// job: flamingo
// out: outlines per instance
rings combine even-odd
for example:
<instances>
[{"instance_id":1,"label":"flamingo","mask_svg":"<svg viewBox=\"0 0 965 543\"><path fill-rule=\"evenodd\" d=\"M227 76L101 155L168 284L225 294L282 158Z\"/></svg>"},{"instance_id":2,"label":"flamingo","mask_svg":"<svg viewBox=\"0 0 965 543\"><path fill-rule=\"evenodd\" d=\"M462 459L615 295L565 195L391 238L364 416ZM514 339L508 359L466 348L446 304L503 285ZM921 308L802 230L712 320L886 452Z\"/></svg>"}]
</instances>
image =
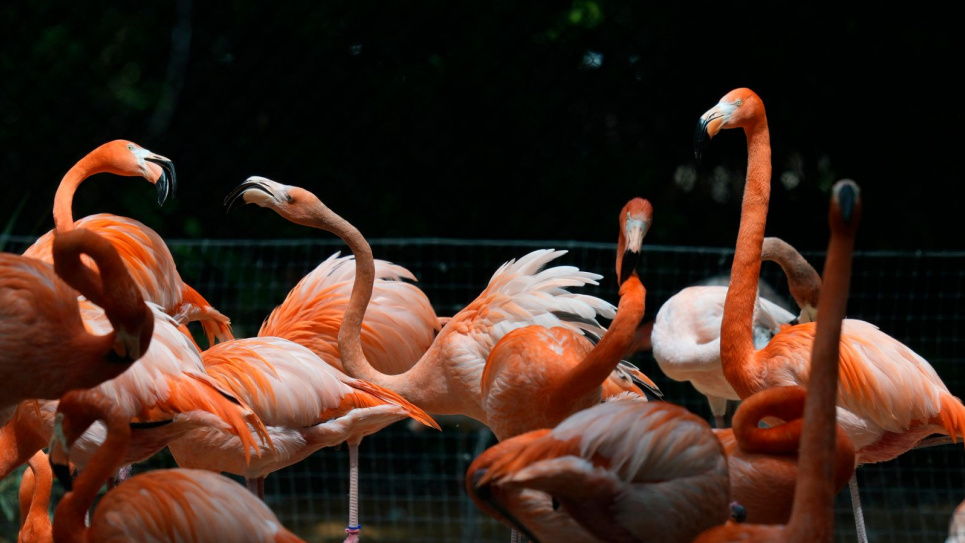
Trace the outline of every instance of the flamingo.
<instances>
[{"instance_id":1,"label":"flamingo","mask_svg":"<svg viewBox=\"0 0 965 543\"><path fill-rule=\"evenodd\" d=\"M547 518L554 524L562 512L583 528L573 532L575 541L636 541L689 542L701 531L726 521L730 513L727 463L720 440L715 437L708 423L680 406L664 402L645 402L632 399L615 399L576 412L551 429L534 430L497 443L504 455L482 454L467 469L466 484L471 497L485 512L497 511L496 518L535 541L570 541L558 535L560 527L544 521L547 511L559 504L559 512ZM526 490L538 494L523 495ZM528 507L516 508L522 502Z\"/></svg>"},{"instance_id":2,"label":"flamingo","mask_svg":"<svg viewBox=\"0 0 965 543\"><path fill-rule=\"evenodd\" d=\"M194 430L167 445L180 467L225 471L244 476L250 490L264 500L264 478L270 473L299 462L319 449L348 442L350 454L350 517L347 541L356 541L360 528L358 520L358 447L363 437L405 418L412 418L428 426L439 429L438 425L424 412L389 390L347 376L327 363L308 348L283 338L258 337L231 340L214 345L202 353L207 372L251 407L266 426L271 437L272 449L263 448L255 461L246 462L247 446L235 437L206 428Z\"/></svg>"},{"instance_id":3,"label":"flamingo","mask_svg":"<svg viewBox=\"0 0 965 543\"><path fill-rule=\"evenodd\" d=\"M713 430L723 444L728 463L731 499L743 508L743 521L758 524L784 524L789 520L798 473L798 454L806 394L806 390L799 386L782 386L762 390L749 397L739 405L734 415L732 428ZM853 445L841 427L836 425L836 445L833 466L835 492L839 491L847 485L855 470L855 455ZM760 422L773 422L774 417L784 422L771 427L761 427Z\"/></svg>"},{"instance_id":4,"label":"flamingo","mask_svg":"<svg viewBox=\"0 0 965 543\"><path fill-rule=\"evenodd\" d=\"M823 275L823 283L818 304L819 318L812 343L810 373L801 438L798 478L790 517L786 524L726 524L709 529L694 539L694 543L740 542L764 542L811 543L832 542L834 535L834 499L837 491L831 470L836 452L838 383L841 378L839 365L845 363L844 344L841 339L851 276L852 258L856 230L861 216L862 207L859 187L852 180L842 180L833 185L829 215L831 233Z\"/></svg>"},{"instance_id":5,"label":"flamingo","mask_svg":"<svg viewBox=\"0 0 965 543\"><path fill-rule=\"evenodd\" d=\"M375 259L376 279L371 300L363 320L362 344L364 353L378 371L393 374L401 373L413 365L429 347L442 325L425 293L409 281L416 281L415 277L407 268L379 259ZM302 278L288 294L283 302L272 311L258 331L258 337L283 337L307 347L340 371L344 371L338 352L337 337L343 314L348 305L355 272L354 256L343 257L335 253Z\"/></svg>"},{"instance_id":6,"label":"flamingo","mask_svg":"<svg viewBox=\"0 0 965 543\"><path fill-rule=\"evenodd\" d=\"M487 425L486 413L481 404L480 382L487 355L497 341L512 329L535 323L549 327L562 326L600 338L606 329L597 322L597 317L614 318L615 311L612 305L596 297L571 293L566 288L595 283L601 277L566 265L543 269L545 265L566 252L547 249L536 250L519 259L507 262L494 273L487 288L468 306L449 319L424 355L405 372L393 375L382 373L371 366L362 350L360 337L363 318L374 284L374 266L371 248L357 229L323 204L314 194L299 187L284 185L262 177L251 176L224 199L229 212L238 203L252 203L275 210L281 216L295 223L332 232L346 242L356 258L356 271L350 303L343 317L338 339L339 352L343 366L349 375L392 390L427 412L436 415L465 415Z\"/></svg>"},{"instance_id":7,"label":"flamingo","mask_svg":"<svg viewBox=\"0 0 965 543\"><path fill-rule=\"evenodd\" d=\"M651 329L652 354L659 367L668 378L681 382L689 381L694 388L706 397L717 428L724 428L728 401L739 401L740 397L724 377L720 357L720 334L724 303L729 286L703 284L686 287L669 298L660 308ZM755 348L762 348L786 323L807 322L814 320L814 306L821 279L794 248L779 238L773 237L764 239L761 259L777 262L787 274L789 287L801 311L797 317L780 305L761 295L755 297L753 335Z\"/></svg>"},{"instance_id":8,"label":"flamingo","mask_svg":"<svg viewBox=\"0 0 965 543\"><path fill-rule=\"evenodd\" d=\"M69 389L95 386L124 372L150 348L154 321L153 315L141 296L113 246L104 238L87 229L78 229L58 237L53 246L54 267L35 259L9 253L0 253L0 389L0 424L7 423L20 401L37 398L56 399ZM92 334L85 328L78 301L78 291L90 301L102 307L108 324L103 335ZM92 272L81 263L81 254L89 255L99 265L100 273Z\"/></svg>"},{"instance_id":9,"label":"flamingo","mask_svg":"<svg viewBox=\"0 0 965 543\"><path fill-rule=\"evenodd\" d=\"M601 386L614 370L633 340L638 325L644 314L646 291L634 267L639 260L642 242L652 223L653 209L649 200L637 197L627 201L618 215L620 228L616 253L616 274L619 286L620 302L614 319L603 337L594 345L583 335L568 328L531 325L510 331L495 344L486 361L482 376L481 388L482 402L490 429L501 440L536 429L553 427L572 413L601 402L603 398Z\"/></svg>"},{"instance_id":10,"label":"flamingo","mask_svg":"<svg viewBox=\"0 0 965 543\"><path fill-rule=\"evenodd\" d=\"M273 512L259 499L225 476L204 470L158 469L134 476L106 493L98 502L88 525L86 517L104 481L114 473L121 464L131 437L129 419L116 403L96 390L76 390L63 395L57 409L57 426L54 431L49 454L55 472L67 490L55 509L53 528L55 540L59 542L114 541L195 542L263 542L290 543L303 541L283 526ZM107 437L90 458L85 469L72 481L66 468L75 442L97 420L107 427Z\"/></svg>"},{"instance_id":11,"label":"flamingo","mask_svg":"<svg viewBox=\"0 0 965 543\"><path fill-rule=\"evenodd\" d=\"M147 150L128 140L113 140L98 147L78 161L63 177L55 195L53 214L55 228L39 238L22 254L50 262L53 239L58 234L77 228L86 228L96 231L113 243L140 288L145 299L158 304L182 323L199 320L210 342L231 338L230 319L215 309L194 289L183 282L169 249L157 232L134 219L105 213L88 216L74 221L72 211L73 196L83 181L97 173L109 173L122 176L142 177L157 186L158 204L163 205L176 192L176 177L173 163L167 158Z\"/></svg>"},{"instance_id":12,"label":"flamingo","mask_svg":"<svg viewBox=\"0 0 965 543\"><path fill-rule=\"evenodd\" d=\"M23 474L19 491L19 497L21 520L17 543L49 543L53 541L52 525L49 513L53 474L46 453L41 450L36 452L28 461L28 467Z\"/></svg>"},{"instance_id":13,"label":"flamingo","mask_svg":"<svg viewBox=\"0 0 965 543\"><path fill-rule=\"evenodd\" d=\"M164 449L170 441L198 427L210 427L236 436L251 449L257 452L256 437L266 444L271 443L264 425L248 406L206 372L201 354L190 337L182 333L174 319L155 304L147 303L153 313L153 334L150 347L136 363L115 378L102 382L94 388L117 404L134 426L130 446L126 447L119 479L126 478L130 465L144 461ZM6 475L49 441L53 430L57 399L21 403L14 417L0 432L0 476ZM88 459L106 438L106 429L103 424L95 423L73 445L73 463L82 470ZM79 305L84 324L95 334L111 329L105 311L81 298Z\"/></svg>"},{"instance_id":14,"label":"flamingo","mask_svg":"<svg viewBox=\"0 0 965 543\"><path fill-rule=\"evenodd\" d=\"M742 399L771 386L807 385L810 371L810 356L815 330L814 321L785 327L764 347L755 351L752 328L754 300L761 263L761 248L768 204L771 171L768 128L763 103L758 95L747 88L733 90L700 118L697 135L712 137L727 128L744 128L748 143L748 169L739 232L720 332L721 342L720 351L724 377ZM965 435L965 406L949 390L928 362L914 351L868 322L856 319L844 319L841 335L841 371L838 401L840 423L854 445L859 464L890 460L914 447L926 436L937 433L956 439Z\"/></svg>"}]
</instances>

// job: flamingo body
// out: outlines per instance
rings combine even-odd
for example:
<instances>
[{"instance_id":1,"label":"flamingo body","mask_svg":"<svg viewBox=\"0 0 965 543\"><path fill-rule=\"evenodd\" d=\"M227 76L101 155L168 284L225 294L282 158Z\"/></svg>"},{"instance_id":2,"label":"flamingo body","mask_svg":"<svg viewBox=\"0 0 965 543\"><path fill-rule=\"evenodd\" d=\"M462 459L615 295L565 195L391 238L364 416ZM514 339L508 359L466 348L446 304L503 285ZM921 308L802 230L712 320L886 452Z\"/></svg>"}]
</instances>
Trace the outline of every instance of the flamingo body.
<instances>
[{"instance_id":1,"label":"flamingo body","mask_svg":"<svg viewBox=\"0 0 965 543\"><path fill-rule=\"evenodd\" d=\"M376 258L373 295L363 319L362 346L364 353L378 371L391 374L401 373L410 368L425 352L441 328L440 321L423 291L413 284L415 276L404 267ZM261 326L257 336L282 337L305 346L339 370L344 371L338 349L337 338L343 314L348 305L355 274L355 261L353 256L342 257L336 252L302 278L288 294L282 304L275 308Z\"/></svg>"}]
</instances>

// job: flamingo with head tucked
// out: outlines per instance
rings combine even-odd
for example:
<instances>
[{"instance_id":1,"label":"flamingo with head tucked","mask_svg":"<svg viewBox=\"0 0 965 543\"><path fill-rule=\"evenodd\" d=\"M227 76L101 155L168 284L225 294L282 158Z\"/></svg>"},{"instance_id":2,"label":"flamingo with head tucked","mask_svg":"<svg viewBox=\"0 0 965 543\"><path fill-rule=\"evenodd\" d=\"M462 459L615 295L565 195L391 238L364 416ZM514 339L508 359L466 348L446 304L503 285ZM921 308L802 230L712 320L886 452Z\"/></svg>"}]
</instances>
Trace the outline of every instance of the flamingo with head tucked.
<instances>
[{"instance_id":1,"label":"flamingo with head tucked","mask_svg":"<svg viewBox=\"0 0 965 543\"><path fill-rule=\"evenodd\" d=\"M200 321L210 342L231 338L230 320L214 308L194 289L183 282L169 249L157 232L134 219L105 213L88 216L74 221L72 211L73 196L82 182L97 173L108 173L121 176L142 177L157 187L158 204L163 205L176 192L176 179L174 165L170 160L126 140L113 140L98 147L79 160L64 176L55 195L53 214L55 228L42 236L25 251L24 255L50 262L53 239L56 235L77 228L86 228L96 231L113 243L146 300L157 304L183 324L190 321Z\"/></svg>"},{"instance_id":2,"label":"flamingo with head tucked","mask_svg":"<svg viewBox=\"0 0 965 543\"><path fill-rule=\"evenodd\" d=\"M89 230L80 229L58 236L53 245L54 266L32 258L0 252L0 398L0 424L6 424L20 401L32 399L56 399L70 389L92 387L122 374L149 349L154 325L154 317L114 248L106 239ZM85 326L78 301L78 290L90 302L102 308L108 324L102 335L91 333ZM86 255L99 265L99 274L81 263L81 255ZM26 461L35 451L30 451L20 462Z\"/></svg>"}]
</instances>

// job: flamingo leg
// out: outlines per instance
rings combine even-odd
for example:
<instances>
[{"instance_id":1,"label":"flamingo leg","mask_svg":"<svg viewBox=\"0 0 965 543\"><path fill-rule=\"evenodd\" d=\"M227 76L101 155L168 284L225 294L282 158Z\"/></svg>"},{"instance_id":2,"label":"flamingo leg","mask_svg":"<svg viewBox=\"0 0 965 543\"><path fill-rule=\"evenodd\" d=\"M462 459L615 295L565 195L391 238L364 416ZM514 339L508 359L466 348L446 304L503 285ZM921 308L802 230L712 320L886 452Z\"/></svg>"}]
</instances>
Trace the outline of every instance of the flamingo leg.
<instances>
[{"instance_id":1,"label":"flamingo leg","mask_svg":"<svg viewBox=\"0 0 965 543\"><path fill-rule=\"evenodd\" d=\"M715 427L720 429L727 427L726 420L726 415L728 404L728 399L712 396L706 396L714 418Z\"/></svg>"},{"instance_id":2,"label":"flamingo leg","mask_svg":"<svg viewBox=\"0 0 965 543\"><path fill-rule=\"evenodd\" d=\"M850 490L857 535L859 543L868 543L868 541L859 492L858 485L855 472L849 481L849 486Z\"/></svg>"},{"instance_id":3,"label":"flamingo leg","mask_svg":"<svg viewBox=\"0 0 965 543\"><path fill-rule=\"evenodd\" d=\"M512 530L511 535L511 543L522 543L522 538L521 534L517 531L516 530Z\"/></svg>"},{"instance_id":4,"label":"flamingo leg","mask_svg":"<svg viewBox=\"0 0 965 543\"><path fill-rule=\"evenodd\" d=\"M246 479L246 486L249 491L253 494L257 496L263 501L265 500L264 481L264 477L259 477L252 479Z\"/></svg>"},{"instance_id":5,"label":"flamingo leg","mask_svg":"<svg viewBox=\"0 0 965 543\"><path fill-rule=\"evenodd\" d=\"M349 505L349 524L345 531L347 536L343 543L357 543L359 540L359 534L361 526L358 520L358 452L359 441L352 440L348 444L350 459Z\"/></svg>"}]
</instances>

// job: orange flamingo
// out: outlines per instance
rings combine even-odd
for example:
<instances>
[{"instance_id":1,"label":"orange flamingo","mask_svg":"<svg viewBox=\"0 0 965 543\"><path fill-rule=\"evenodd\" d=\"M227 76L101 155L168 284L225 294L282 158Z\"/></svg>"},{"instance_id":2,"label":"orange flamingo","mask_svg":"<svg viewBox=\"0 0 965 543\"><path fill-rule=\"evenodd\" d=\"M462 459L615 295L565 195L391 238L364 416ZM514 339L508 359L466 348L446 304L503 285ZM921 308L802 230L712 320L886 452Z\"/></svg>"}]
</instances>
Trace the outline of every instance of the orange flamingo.
<instances>
[{"instance_id":1,"label":"orange flamingo","mask_svg":"<svg viewBox=\"0 0 965 543\"><path fill-rule=\"evenodd\" d=\"M730 513L727 463L720 443L707 422L683 408L666 402L646 402L630 399L619 399L600 403L571 415L553 429L536 430L507 439L497 445L505 454L480 456L467 470L467 490L485 512L497 511L497 518L535 541L570 541L567 537L558 538L558 527L542 521L548 509L559 503L559 513L548 518L553 523L563 512L584 529L573 533L574 540L690 542L701 531L726 521ZM527 490L544 494L532 494L523 502L520 492ZM514 508L517 503L527 503L526 508ZM587 533L591 538L579 539Z\"/></svg>"},{"instance_id":2,"label":"orange flamingo","mask_svg":"<svg viewBox=\"0 0 965 543\"><path fill-rule=\"evenodd\" d=\"M652 222L653 208L648 200L638 197L626 202L618 216L620 228L616 253L616 269L620 298L615 318L602 338L594 346L584 335L567 328L532 325L516 329L508 333L497 342L488 356L482 375L481 388L482 402L490 429L501 440L535 429L551 428L571 414L603 401L602 385L612 373L632 342L638 325L644 314L646 291L634 267L639 260L642 242Z\"/></svg>"},{"instance_id":3,"label":"orange flamingo","mask_svg":"<svg viewBox=\"0 0 965 543\"><path fill-rule=\"evenodd\" d=\"M720 334L724 303L728 286L702 284L687 287L670 297L660 308L651 329L652 354L658 365L667 377L680 382L689 381L693 387L707 398L717 428L724 428L728 401L739 401L740 397L724 377L720 356ZM800 307L800 314L797 318L783 307L761 295L755 298L753 335L755 348L761 348L787 323L812 321L820 279L799 253L779 238L768 238L763 241L762 259L776 261L788 275L788 284ZM814 275L800 268L802 262Z\"/></svg>"},{"instance_id":4,"label":"orange flamingo","mask_svg":"<svg viewBox=\"0 0 965 543\"><path fill-rule=\"evenodd\" d=\"M168 445L179 466L229 472L244 476L252 493L264 499L264 478L270 473L299 462L319 449L348 442L350 454L350 518L347 541L356 541L360 526L358 519L358 447L363 437L405 418L412 418L428 426L439 429L438 425L424 412L389 390L347 376L327 363L306 347L282 338L259 337L231 340L214 345L202 353L208 373L250 406L266 426L271 439L272 448L263 447L257 459L247 462L247 445L235 437L209 429L196 429Z\"/></svg>"},{"instance_id":5,"label":"orange flamingo","mask_svg":"<svg viewBox=\"0 0 965 543\"><path fill-rule=\"evenodd\" d=\"M173 163L167 158L149 151L130 141L115 140L97 147L74 165L64 176L55 195L53 214L55 228L42 236L23 254L50 262L52 242L56 234L83 227L96 231L113 243L140 288L145 299L158 304L182 323L199 320L210 342L231 338L230 320L214 308L195 290L184 283L178 272L172 255L161 237L153 230L136 220L110 214L97 214L74 221L72 211L73 196L82 182L91 176L100 173L141 177L156 185L159 205L163 205L176 192L176 178Z\"/></svg>"},{"instance_id":6,"label":"orange flamingo","mask_svg":"<svg viewBox=\"0 0 965 543\"><path fill-rule=\"evenodd\" d=\"M349 305L343 317L338 340L342 364L348 374L392 390L427 412L440 415L461 414L487 424L486 415L481 403L480 383L486 357L494 344L510 330L534 323L546 326L564 326L601 337L606 329L597 322L598 317L613 318L615 311L612 305L596 297L571 293L566 288L595 283L601 277L566 265L543 269L548 262L562 255L566 251L536 250L518 260L509 261L496 271L485 290L468 306L451 318L419 361L403 373L394 375L382 373L371 366L362 350L360 337L364 313L373 291L374 266L371 248L358 230L323 204L315 195L299 187L285 185L254 175L237 187L225 200L229 212L238 203L252 203L275 210L281 216L295 223L332 232L346 242L356 258L356 273Z\"/></svg>"},{"instance_id":7,"label":"orange flamingo","mask_svg":"<svg viewBox=\"0 0 965 543\"><path fill-rule=\"evenodd\" d=\"M0 253L0 393L0 424L6 424L19 401L36 398L56 399L69 389L90 387L121 374L143 355L151 343L154 318L113 247L102 237L85 228L61 235L53 244L54 267L35 259L7 253ZM103 335L92 334L85 328L78 303L78 290L89 300L103 308L108 324ZM98 263L100 274L91 271L81 263L81 254L87 254Z\"/></svg>"},{"instance_id":8,"label":"orange flamingo","mask_svg":"<svg viewBox=\"0 0 965 543\"><path fill-rule=\"evenodd\" d=\"M743 508L744 521L757 524L784 524L789 520L798 473L798 456L806 394L804 387L790 386L765 389L750 396L739 405L734 415L732 428L713 430L722 443L727 457L730 480L731 499ZM836 446L833 465L835 492L839 491L847 485L855 470L855 453L851 441L840 427L836 425ZM775 418L784 422L771 427L761 427L760 423L766 420L773 424Z\"/></svg>"},{"instance_id":9,"label":"orange flamingo","mask_svg":"<svg viewBox=\"0 0 965 543\"><path fill-rule=\"evenodd\" d=\"M150 347L138 361L119 376L93 387L115 402L132 423L133 431L130 446L126 447L119 479L126 478L130 464L144 461L162 450L171 441L193 429L203 427L215 428L236 436L252 450L259 451L255 439L270 445L270 438L263 424L246 404L206 373L201 354L192 340L180 331L174 319L154 304L147 304L153 312L154 327ZM50 440L57 400L22 403L10 422L0 432L0 475L6 475ZM82 470L88 459L104 440L106 429L99 423L91 426L73 445L73 462ZM79 304L84 324L94 333L110 330L110 324L103 310L82 299Z\"/></svg>"},{"instance_id":10,"label":"orange flamingo","mask_svg":"<svg viewBox=\"0 0 965 543\"><path fill-rule=\"evenodd\" d=\"M102 485L120 466L131 437L129 419L116 403L95 390L74 390L63 396L58 407L58 422L51 443L50 457L56 474L65 485L67 491L55 509L53 528L55 540L61 542L113 541L244 542L303 542L286 528L266 505L235 482L219 474L203 470L159 469L134 476L106 493L98 502L87 525L86 517ZM66 468L75 442L96 421L101 421L107 428L106 438L73 482Z\"/></svg>"},{"instance_id":11,"label":"orange flamingo","mask_svg":"<svg viewBox=\"0 0 965 543\"><path fill-rule=\"evenodd\" d=\"M49 543L53 541L52 525L49 513L53 474L46 453L38 450L28 461L28 467L23 474L19 491L19 497L21 520L17 543Z\"/></svg>"},{"instance_id":12,"label":"orange flamingo","mask_svg":"<svg viewBox=\"0 0 965 543\"><path fill-rule=\"evenodd\" d=\"M838 390L840 367L846 359L841 339L849 289L855 233L860 219L862 206L858 187L852 180L842 180L833 186L829 216L831 232L818 307L820 317L812 343L810 373L801 439L799 470L790 518L785 525L740 524L728 523L708 530L695 539L694 543L741 542L805 542L809 543L832 542L834 535L834 499L837 492L831 470L836 452L836 429Z\"/></svg>"},{"instance_id":13,"label":"orange flamingo","mask_svg":"<svg viewBox=\"0 0 965 543\"><path fill-rule=\"evenodd\" d=\"M362 346L364 353L378 371L393 374L401 373L410 368L425 352L441 328L441 323L425 293L409 281L416 281L415 276L404 267L383 260L375 259L376 278L372 298L363 319ZM348 305L355 273L354 257L341 257L336 253L321 263L311 272L301 279L263 323L257 335L261 337L281 337L306 346L340 371L344 371L338 352L337 337L343 314Z\"/></svg>"},{"instance_id":14,"label":"orange flamingo","mask_svg":"<svg viewBox=\"0 0 965 543\"><path fill-rule=\"evenodd\" d=\"M752 323L769 194L771 173L769 136L763 102L752 90L744 88L731 91L701 117L697 135L712 137L725 128L744 128L748 144L748 166L740 226L721 328L721 357L724 376L742 399L771 386L806 385L809 379L811 346L815 331L815 322L785 327L762 349L755 351ZM905 345L865 321L846 318L841 331L841 373L838 399L839 421L855 446L859 464L890 460L914 447L926 436L937 433L957 438L965 436L965 405L951 393L928 362Z\"/></svg>"}]
</instances>

